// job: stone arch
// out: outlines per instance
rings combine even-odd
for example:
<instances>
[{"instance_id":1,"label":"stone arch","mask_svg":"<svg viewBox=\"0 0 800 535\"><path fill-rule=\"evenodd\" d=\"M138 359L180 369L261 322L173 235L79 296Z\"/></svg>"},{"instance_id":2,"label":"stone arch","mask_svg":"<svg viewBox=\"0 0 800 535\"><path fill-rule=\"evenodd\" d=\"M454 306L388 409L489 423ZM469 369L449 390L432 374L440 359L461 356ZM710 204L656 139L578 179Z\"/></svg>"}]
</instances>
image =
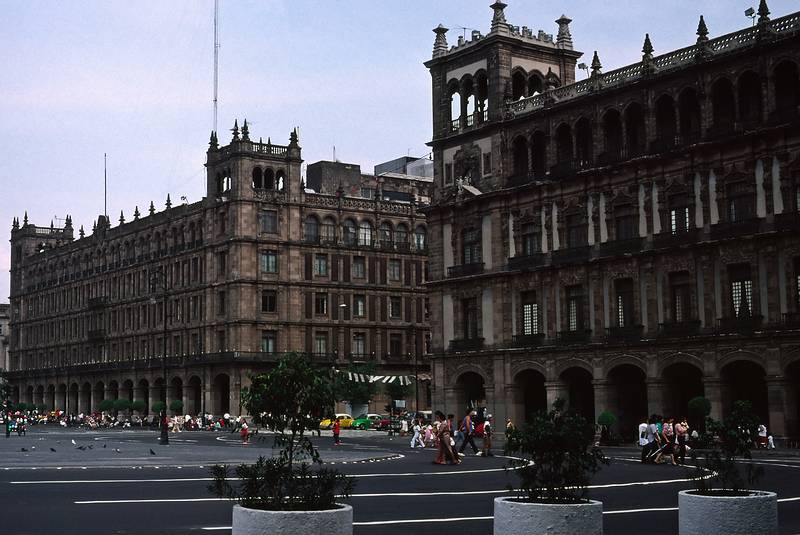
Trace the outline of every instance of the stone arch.
<instances>
[{"instance_id":1,"label":"stone arch","mask_svg":"<svg viewBox=\"0 0 800 535\"><path fill-rule=\"evenodd\" d=\"M648 404L646 378L646 370L641 359L627 355L616 357L613 363L609 363L607 377L608 384L605 399L605 406L596 408L597 413L607 410L613 413L617 420L611 431L622 439L626 443L635 439L639 423L648 416Z\"/></svg>"},{"instance_id":2,"label":"stone arch","mask_svg":"<svg viewBox=\"0 0 800 535\"><path fill-rule=\"evenodd\" d=\"M681 361L664 367L660 375L663 382L662 393L662 406L658 408L665 417L672 417L676 418L689 417L688 404L692 398L704 395L703 368L691 362ZM694 425L698 425L702 422L693 422Z\"/></svg>"},{"instance_id":3,"label":"stone arch","mask_svg":"<svg viewBox=\"0 0 800 535\"><path fill-rule=\"evenodd\" d=\"M624 365L629 365L639 369L646 374L647 372L647 366L645 361L643 358L629 354L622 354L609 358L611 359L606 360L604 367L606 374L605 373L607 379L609 373L616 367Z\"/></svg>"},{"instance_id":4,"label":"stone arch","mask_svg":"<svg viewBox=\"0 0 800 535\"><path fill-rule=\"evenodd\" d=\"M562 396L567 402L566 409L575 411L594 423L595 415L593 377L591 366L587 369L583 362L577 359L572 359L573 365L567 366L562 368L558 376L559 381L562 383Z\"/></svg>"},{"instance_id":5,"label":"stone arch","mask_svg":"<svg viewBox=\"0 0 800 535\"><path fill-rule=\"evenodd\" d=\"M559 377L563 372L570 368L579 368L583 369L593 376L593 368L590 362L584 359L574 356L573 356L556 361L554 372L555 377Z\"/></svg>"},{"instance_id":6,"label":"stone arch","mask_svg":"<svg viewBox=\"0 0 800 535\"><path fill-rule=\"evenodd\" d=\"M659 378L663 373L664 369L674 364L681 363L685 363L690 364L698 368L701 372L704 370L703 361L699 356L688 353L678 351L664 357L660 357L658 361L657 372Z\"/></svg>"},{"instance_id":7,"label":"stone arch","mask_svg":"<svg viewBox=\"0 0 800 535\"><path fill-rule=\"evenodd\" d=\"M252 171L252 182L251 184L253 189L263 189L263 172L260 166L255 166Z\"/></svg>"},{"instance_id":8,"label":"stone arch","mask_svg":"<svg viewBox=\"0 0 800 535\"><path fill-rule=\"evenodd\" d=\"M188 380L186 384L186 405L184 408L184 413L191 415L199 415L202 409L202 380L196 375L192 375Z\"/></svg>"},{"instance_id":9,"label":"stone arch","mask_svg":"<svg viewBox=\"0 0 800 535\"><path fill-rule=\"evenodd\" d=\"M531 416L538 411L547 409L546 374L543 365L533 362L526 362L517 370L512 379L511 414L512 420L518 423L530 421Z\"/></svg>"},{"instance_id":10,"label":"stone arch","mask_svg":"<svg viewBox=\"0 0 800 535\"><path fill-rule=\"evenodd\" d=\"M527 177L529 164L528 159L528 142L524 135L519 135L512 140L512 163L513 175L516 177Z\"/></svg>"},{"instance_id":11,"label":"stone arch","mask_svg":"<svg viewBox=\"0 0 800 535\"><path fill-rule=\"evenodd\" d=\"M736 400L746 400L751 402L753 411L757 414L762 423L768 423L769 417L766 378L766 369L763 364L746 352L742 352L739 356L730 353L729 358L719 367L721 383L721 405L723 417L730 412Z\"/></svg>"},{"instance_id":12,"label":"stone arch","mask_svg":"<svg viewBox=\"0 0 800 535\"><path fill-rule=\"evenodd\" d=\"M212 389L213 398L213 412L215 416L221 416L226 413L230 413L231 408L230 401L231 384L230 376L224 373L220 373L214 377Z\"/></svg>"},{"instance_id":13,"label":"stone arch","mask_svg":"<svg viewBox=\"0 0 800 535\"><path fill-rule=\"evenodd\" d=\"M752 352L740 348L718 357L716 364L717 364L717 370L722 370L722 368L735 361L749 361L761 367L766 370L766 363L764 357Z\"/></svg>"},{"instance_id":14,"label":"stone arch","mask_svg":"<svg viewBox=\"0 0 800 535\"><path fill-rule=\"evenodd\" d=\"M472 408L485 405L486 399L486 393L485 389L488 382L486 377L478 367L469 367L473 369L462 369L456 376L455 384L456 394L456 417L460 416L466 408Z\"/></svg>"}]
</instances>

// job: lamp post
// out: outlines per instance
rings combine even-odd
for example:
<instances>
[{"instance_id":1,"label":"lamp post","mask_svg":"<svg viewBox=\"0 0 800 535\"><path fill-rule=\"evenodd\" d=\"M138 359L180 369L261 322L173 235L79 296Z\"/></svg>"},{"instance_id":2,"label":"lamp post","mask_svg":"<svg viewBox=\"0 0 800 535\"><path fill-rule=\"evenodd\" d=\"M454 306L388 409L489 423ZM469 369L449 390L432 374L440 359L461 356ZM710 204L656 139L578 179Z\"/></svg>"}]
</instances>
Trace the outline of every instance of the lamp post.
<instances>
[{"instance_id":1,"label":"lamp post","mask_svg":"<svg viewBox=\"0 0 800 535\"><path fill-rule=\"evenodd\" d=\"M167 379L166 364L167 342L167 286L166 273L163 266L159 266L157 270L152 273L150 281L152 291L155 292L158 286L162 291L162 321L163 325L162 342L162 364L163 406L159 415L160 421L160 433L159 444L164 445L169 445L169 438L167 426ZM155 296L150 299L152 304L156 303Z\"/></svg>"},{"instance_id":2,"label":"lamp post","mask_svg":"<svg viewBox=\"0 0 800 535\"><path fill-rule=\"evenodd\" d=\"M418 354L417 339L416 332L416 328L412 328L412 333L414 353L413 355L414 363L414 370L415 382L414 386L415 390L415 411L419 414L419 388L418 367L417 362Z\"/></svg>"}]
</instances>

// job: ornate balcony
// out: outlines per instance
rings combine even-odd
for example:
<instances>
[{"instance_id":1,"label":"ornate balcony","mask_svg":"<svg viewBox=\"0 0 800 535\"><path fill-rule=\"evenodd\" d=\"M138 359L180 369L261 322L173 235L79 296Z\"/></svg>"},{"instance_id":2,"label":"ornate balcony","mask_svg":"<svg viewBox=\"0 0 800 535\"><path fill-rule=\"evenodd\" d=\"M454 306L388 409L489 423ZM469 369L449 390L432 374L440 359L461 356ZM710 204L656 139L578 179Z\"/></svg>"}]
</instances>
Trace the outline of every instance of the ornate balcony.
<instances>
[{"instance_id":1,"label":"ornate balcony","mask_svg":"<svg viewBox=\"0 0 800 535\"><path fill-rule=\"evenodd\" d=\"M484 338L467 338L465 339L459 339L451 340L450 343L449 350L454 352L469 351L476 351L482 349L484 345Z\"/></svg>"},{"instance_id":2,"label":"ornate balcony","mask_svg":"<svg viewBox=\"0 0 800 535\"><path fill-rule=\"evenodd\" d=\"M521 256L519 255L509 259L508 266L509 270L518 270L525 271L534 269L544 266L546 259L546 253L535 253L537 254Z\"/></svg>"},{"instance_id":3,"label":"ornate balcony","mask_svg":"<svg viewBox=\"0 0 800 535\"><path fill-rule=\"evenodd\" d=\"M750 333L760 328L763 320L763 315L741 315L743 316L724 317L718 319L718 331L723 332Z\"/></svg>"},{"instance_id":4,"label":"ornate balcony","mask_svg":"<svg viewBox=\"0 0 800 535\"><path fill-rule=\"evenodd\" d=\"M697 242L700 234L700 229L692 228L682 232L672 232L666 231L653 236L653 244L654 248L667 248L678 247L682 245L692 244Z\"/></svg>"},{"instance_id":5,"label":"ornate balcony","mask_svg":"<svg viewBox=\"0 0 800 535\"><path fill-rule=\"evenodd\" d=\"M448 268L448 277L451 278L471 276L483 273L484 269L484 262L479 262L477 263L472 263L452 266Z\"/></svg>"},{"instance_id":6,"label":"ornate balcony","mask_svg":"<svg viewBox=\"0 0 800 535\"><path fill-rule=\"evenodd\" d=\"M545 337L545 333L536 333L538 334L517 335L513 335L512 340L512 345L515 347L537 347L542 345L544 341Z\"/></svg>"},{"instance_id":7,"label":"ornate balcony","mask_svg":"<svg viewBox=\"0 0 800 535\"><path fill-rule=\"evenodd\" d=\"M640 237L636 237L636 238L608 241L600 245L600 255L604 257L611 256L615 256L628 253L636 253L641 251L644 239Z\"/></svg>"},{"instance_id":8,"label":"ornate balcony","mask_svg":"<svg viewBox=\"0 0 800 535\"><path fill-rule=\"evenodd\" d=\"M744 219L746 220L727 222L721 222L711 226L711 238L716 240L734 238L742 236L755 234L760 231L762 219L757 218Z\"/></svg>"},{"instance_id":9,"label":"ornate balcony","mask_svg":"<svg viewBox=\"0 0 800 535\"><path fill-rule=\"evenodd\" d=\"M644 328L643 325L631 325L627 326L621 326L606 328L606 339L610 341L622 341L629 342L641 340Z\"/></svg>"},{"instance_id":10,"label":"ornate balcony","mask_svg":"<svg viewBox=\"0 0 800 535\"><path fill-rule=\"evenodd\" d=\"M580 329L582 330L568 331L562 331L558 332L558 343L561 345L565 345L588 344L591 340L592 331L588 329Z\"/></svg>"},{"instance_id":11,"label":"ornate balcony","mask_svg":"<svg viewBox=\"0 0 800 535\"><path fill-rule=\"evenodd\" d=\"M687 321L675 322L665 322L659 324L659 336L668 337L679 337L690 336L698 334L700 329L701 324L700 320L685 320Z\"/></svg>"},{"instance_id":12,"label":"ornate balcony","mask_svg":"<svg viewBox=\"0 0 800 535\"><path fill-rule=\"evenodd\" d=\"M573 247L564 249L560 249L552 252L551 262L553 265L585 262L589 260L591 256L591 246L585 245L586 246Z\"/></svg>"}]
</instances>

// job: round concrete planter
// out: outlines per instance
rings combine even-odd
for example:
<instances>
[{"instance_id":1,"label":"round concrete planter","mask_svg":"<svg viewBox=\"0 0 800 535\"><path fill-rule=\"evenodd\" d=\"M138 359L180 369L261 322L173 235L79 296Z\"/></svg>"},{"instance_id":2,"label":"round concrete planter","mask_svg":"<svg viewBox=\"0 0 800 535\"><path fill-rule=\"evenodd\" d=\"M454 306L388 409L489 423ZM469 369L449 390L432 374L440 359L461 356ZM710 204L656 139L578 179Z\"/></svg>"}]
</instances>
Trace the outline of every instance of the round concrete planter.
<instances>
[{"instance_id":1,"label":"round concrete planter","mask_svg":"<svg viewBox=\"0 0 800 535\"><path fill-rule=\"evenodd\" d=\"M341 508L321 511L273 511L250 509L236 504L233 508L232 535L262 535L266 533L288 534L303 533L315 534L322 533L333 535L353 535L353 510L350 505L338 504Z\"/></svg>"},{"instance_id":2,"label":"round concrete planter","mask_svg":"<svg viewBox=\"0 0 800 535\"><path fill-rule=\"evenodd\" d=\"M720 496L695 494L691 491L680 491L679 496L679 535L706 535L710 533L723 533L727 535L742 535L756 533L763 535L778 535L777 495L773 492L761 491L752 491L746 496Z\"/></svg>"},{"instance_id":3,"label":"round concrete planter","mask_svg":"<svg viewBox=\"0 0 800 535\"><path fill-rule=\"evenodd\" d=\"M509 498L494 498L494 512L493 531L494 535L527 535L531 534L552 535L603 535L603 506L602 502L591 500L585 503L573 504L552 504L532 503L513 501Z\"/></svg>"}]
</instances>

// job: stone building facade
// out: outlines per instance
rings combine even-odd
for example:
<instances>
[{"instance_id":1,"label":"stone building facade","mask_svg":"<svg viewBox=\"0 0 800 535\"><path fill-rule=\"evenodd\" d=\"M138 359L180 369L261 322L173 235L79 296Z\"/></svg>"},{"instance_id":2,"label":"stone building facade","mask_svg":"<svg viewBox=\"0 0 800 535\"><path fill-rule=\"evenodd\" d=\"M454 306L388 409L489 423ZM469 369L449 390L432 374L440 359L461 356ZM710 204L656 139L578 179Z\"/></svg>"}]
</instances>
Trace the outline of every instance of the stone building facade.
<instances>
[{"instance_id":1,"label":"stone building facade","mask_svg":"<svg viewBox=\"0 0 800 535\"><path fill-rule=\"evenodd\" d=\"M107 216L100 216L92 234L75 236L70 218L62 228L36 226L27 220L14 221L11 236L11 340L8 378L12 385L12 399L76 413L96 410L103 398L143 400L150 406L159 399L182 400L186 414L240 412L240 389L247 386L250 373L270 368L283 352L304 352L321 365L343 368L351 362L375 362L381 374L411 374L425 370L424 352L428 335L425 296L427 229L417 203L354 198L333 186L334 194L312 193L302 187L301 149L294 131L287 146L251 141L246 120L241 129L236 124L230 144L220 147L214 132L207 154L207 197L196 203L173 206L168 196L165 210L140 214L138 207L128 222L121 213L118 226L111 226ZM372 408L383 409L378 399Z\"/></svg>"},{"instance_id":2,"label":"stone building facade","mask_svg":"<svg viewBox=\"0 0 800 535\"><path fill-rule=\"evenodd\" d=\"M457 414L469 406L485 404L500 422L508 416L518 422L560 397L593 420L605 409L615 413L623 438L633 440L635 425L650 413L686 416L688 400L702 394L712 402L712 416L724 415L735 399L748 399L775 436L800 435L800 81L800 12L774 19L762 0L754 27L712 39L701 16L695 45L657 56L646 36L641 62L605 73L595 52L587 79L575 82L575 67L581 53L574 50L567 17L561 16L555 36L508 24L503 2L494 2L491 32L448 47L445 27L437 27L433 56L426 64L431 73L433 103L434 199L426 212L430 229L430 283L434 406Z\"/></svg>"}]
</instances>

